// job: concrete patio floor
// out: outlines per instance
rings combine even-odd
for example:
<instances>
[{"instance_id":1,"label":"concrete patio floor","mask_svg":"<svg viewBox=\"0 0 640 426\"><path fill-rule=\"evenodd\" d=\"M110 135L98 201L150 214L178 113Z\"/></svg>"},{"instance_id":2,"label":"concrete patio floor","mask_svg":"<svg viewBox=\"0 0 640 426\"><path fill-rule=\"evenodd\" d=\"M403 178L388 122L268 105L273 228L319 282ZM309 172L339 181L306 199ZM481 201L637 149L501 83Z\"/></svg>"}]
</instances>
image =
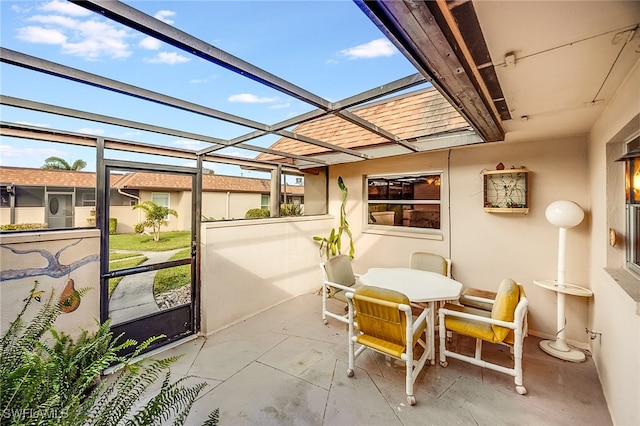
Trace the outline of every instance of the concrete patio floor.
<instances>
[{"instance_id":1,"label":"concrete patio floor","mask_svg":"<svg viewBox=\"0 0 640 426\"><path fill-rule=\"evenodd\" d=\"M530 336L525 339L524 362L524 384L529 392L523 396L516 394L513 377L451 359L447 368L436 365L425 367L415 384L416 406L408 406L404 391L404 368L369 350L357 360L355 377L347 378L347 326L334 320L326 326L321 323L321 296L307 293L233 326L206 337L200 337L154 355L161 358L178 354L185 354L171 369L174 376L191 375L190 383L206 381L209 385L195 403L187 420L188 425L200 425L214 408L220 408L220 425L503 425L608 425L612 423L592 359L576 364L551 357L537 348L540 339ZM504 359L508 364L509 348L486 344L482 353L489 359ZM463 346L472 352L473 341L454 337L451 343ZM336 304L335 311L339 313L342 307Z\"/></svg>"}]
</instances>

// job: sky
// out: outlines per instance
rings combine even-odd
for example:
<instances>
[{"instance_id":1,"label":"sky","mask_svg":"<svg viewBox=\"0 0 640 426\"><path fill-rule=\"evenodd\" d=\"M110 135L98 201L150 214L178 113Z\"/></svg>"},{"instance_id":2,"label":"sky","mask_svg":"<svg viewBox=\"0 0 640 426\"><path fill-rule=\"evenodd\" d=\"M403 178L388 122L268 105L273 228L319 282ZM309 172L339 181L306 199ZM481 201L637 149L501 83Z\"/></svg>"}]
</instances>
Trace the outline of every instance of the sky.
<instances>
[{"instance_id":1,"label":"sky","mask_svg":"<svg viewBox=\"0 0 640 426\"><path fill-rule=\"evenodd\" d=\"M331 101L336 101L415 73L415 69L351 0L304 1L300 0L230 1L206 0L188 1L158 1L144 0L125 3L236 57ZM311 106L181 50L111 21L64 0L38 1L0 0L0 40L2 47L162 93L266 124L272 124L311 110ZM130 97L2 63L0 67L0 92L5 95L227 139L250 133L252 129L150 103ZM0 120L101 136L197 150L207 147L206 143L109 125L9 107L0 106ZM0 165L38 168L52 155L72 163L78 158L87 161L86 171L95 171L95 150L12 138L0 137ZM251 172L222 164L206 164L217 173L251 176ZM253 158L258 153L235 148L226 148L218 153ZM112 152L108 158L149 161L136 154ZM279 138L272 135L248 143L268 147ZM190 165L182 160L161 159L167 164Z\"/></svg>"}]
</instances>

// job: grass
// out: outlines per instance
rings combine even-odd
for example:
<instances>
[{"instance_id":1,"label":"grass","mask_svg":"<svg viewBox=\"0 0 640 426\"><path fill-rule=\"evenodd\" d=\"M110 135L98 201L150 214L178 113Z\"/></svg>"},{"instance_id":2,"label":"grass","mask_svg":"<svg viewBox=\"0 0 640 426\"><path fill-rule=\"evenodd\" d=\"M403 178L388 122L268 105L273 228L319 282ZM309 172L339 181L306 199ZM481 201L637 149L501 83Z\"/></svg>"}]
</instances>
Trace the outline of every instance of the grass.
<instances>
[{"instance_id":1,"label":"grass","mask_svg":"<svg viewBox=\"0 0 640 426\"><path fill-rule=\"evenodd\" d=\"M154 243L152 235L138 234L119 234L110 236L109 245L111 250L151 251L165 251L182 248L186 248L190 247L191 231L168 231L166 232L161 232L159 241Z\"/></svg>"},{"instance_id":2,"label":"grass","mask_svg":"<svg viewBox=\"0 0 640 426\"><path fill-rule=\"evenodd\" d=\"M158 294L178 288L191 283L191 264L184 265L160 270L156 273L154 281L154 294ZM169 260L175 260L187 258L190 256L190 249L185 249L174 254Z\"/></svg>"}]
</instances>

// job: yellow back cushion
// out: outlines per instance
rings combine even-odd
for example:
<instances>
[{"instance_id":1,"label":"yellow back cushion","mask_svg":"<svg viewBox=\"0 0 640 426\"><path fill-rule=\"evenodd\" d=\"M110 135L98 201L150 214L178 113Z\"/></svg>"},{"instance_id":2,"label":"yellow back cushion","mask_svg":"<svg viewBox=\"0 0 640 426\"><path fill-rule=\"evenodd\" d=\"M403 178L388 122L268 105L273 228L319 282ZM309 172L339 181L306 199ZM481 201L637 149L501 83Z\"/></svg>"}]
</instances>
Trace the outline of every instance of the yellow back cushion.
<instances>
[{"instance_id":1,"label":"yellow back cushion","mask_svg":"<svg viewBox=\"0 0 640 426\"><path fill-rule=\"evenodd\" d=\"M406 345L406 318L403 312L399 311L398 304L404 304L409 305L410 301L406 295L396 291L370 286L361 286L354 293L354 302L357 318L358 328L364 333L370 336L398 345Z\"/></svg>"},{"instance_id":2,"label":"yellow back cushion","mask_svg":"<svg viewBox=\"0 0 640 426\"><path fill-rule=\"evenodd\" d=\"M503 280L498 290L491 314L491 318L508 322L513 322L515 310L520 298L520 293L519 288L516 282L508 278ZM495 325L491 325L496 337L496 341L503 341L511 329Z\"/></svg>"}]
</instances>

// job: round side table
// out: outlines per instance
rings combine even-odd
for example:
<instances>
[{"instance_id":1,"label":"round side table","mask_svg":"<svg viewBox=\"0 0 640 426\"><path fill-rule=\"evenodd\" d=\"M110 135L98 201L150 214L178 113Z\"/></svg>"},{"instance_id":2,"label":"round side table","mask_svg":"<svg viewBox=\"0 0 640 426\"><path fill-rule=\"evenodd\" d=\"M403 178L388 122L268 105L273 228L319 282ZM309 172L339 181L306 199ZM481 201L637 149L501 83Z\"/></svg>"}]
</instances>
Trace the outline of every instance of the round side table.
<instances>
[{"instance_id":1,"label":"round side table","mask_svg":"<svg viewBox=\"0 0 640 426\"><path fill-rule=\"evenodd\" d=\"M535 284L543 288L556 292L557 296L557 333L555 341L547 340L539 342L539 347L548 354L567 361L576 362L583 362L586 358L585 354L581 351L572 349L566 344L564 331L566 323L565 314L565 299L567 295L582 297L593 297L593 292L589 289L572 284L566 283L562 286L558 285L557 280L544 279L534 280Z\"/></svg>"}]
</instances>

